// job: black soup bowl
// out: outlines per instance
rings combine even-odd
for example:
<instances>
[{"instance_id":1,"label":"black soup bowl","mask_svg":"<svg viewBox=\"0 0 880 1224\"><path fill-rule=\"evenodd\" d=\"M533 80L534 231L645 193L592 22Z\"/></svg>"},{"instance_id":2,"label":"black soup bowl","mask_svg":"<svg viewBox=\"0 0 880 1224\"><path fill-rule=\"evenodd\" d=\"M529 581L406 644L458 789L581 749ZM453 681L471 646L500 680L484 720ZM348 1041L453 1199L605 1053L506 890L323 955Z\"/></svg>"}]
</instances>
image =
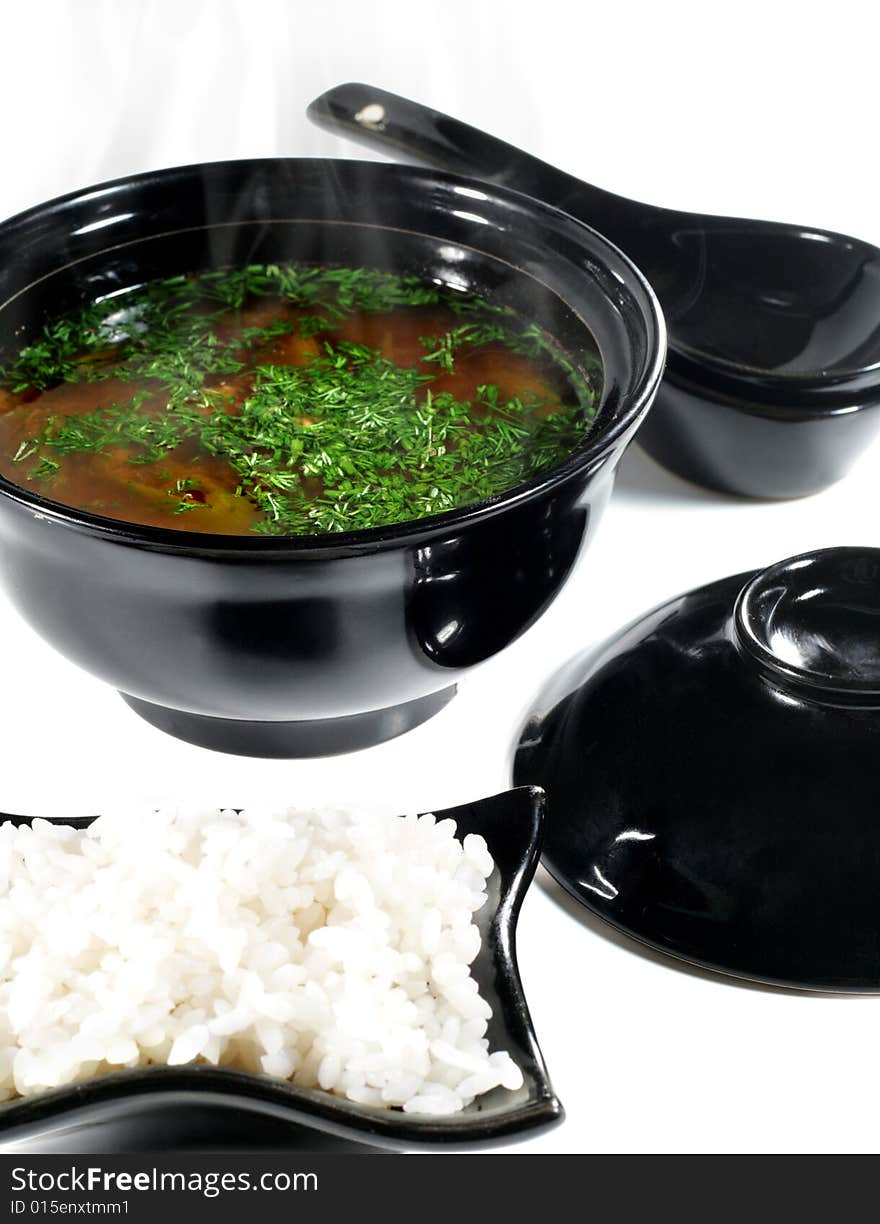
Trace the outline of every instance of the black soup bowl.
<instances>
[{"instance_id":1,"label":"black soup bowl","mask_svg":"<svg viewBox=\"0 0 880 1224\"><path fill-rule=\"evenodd\" d=\"M238 265L296 260L375 267L478 293L511 307L553 335L578 367L603 373L596 421L566 461L505 493L461 509L393 526L314 536L222 536L134 525L65 506L0 477L0 573L11 598L34 628L69 659L118 689L132 707L156 727L200 746L256 756L311 756L366 747L404 732L443 708L464 672L500 651L536 621L563 585L609 497L615 467L654 399L663 366L666 330L654 294L635 266L603 237L553 208L508 190L429 170L352 161L295 159L216 163L169 169L106 184L41 205L0 225L0 360L29 341L46 322L88 302L124 293L152 278Z\"/></svg>"}]
</instances>

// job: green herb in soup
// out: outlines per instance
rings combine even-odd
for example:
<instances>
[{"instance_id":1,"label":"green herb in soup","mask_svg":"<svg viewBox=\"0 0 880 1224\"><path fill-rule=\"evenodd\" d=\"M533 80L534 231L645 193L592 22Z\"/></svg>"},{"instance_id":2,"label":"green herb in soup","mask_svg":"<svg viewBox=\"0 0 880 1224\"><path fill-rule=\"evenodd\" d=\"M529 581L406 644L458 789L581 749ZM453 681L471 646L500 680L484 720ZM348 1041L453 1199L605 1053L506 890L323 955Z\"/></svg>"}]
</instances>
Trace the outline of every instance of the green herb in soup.
<instances>
[{"instance_id":1,"label":"green herb in soup","mask_svg":"<svg viewBox=\"0 0 880 1224\"><path fill-rule=\"evenodd\" d=\"M301 265L248 267L153 282L87 307L50 325L0 371L0 473L69 506L140 524L220 533L281 535L347 531L406 521L467 505L511 488L564 459L584 436L594 412L594 388L551 338L507 309L472 295L371 269Z\"/></svg>"}]
</instances>

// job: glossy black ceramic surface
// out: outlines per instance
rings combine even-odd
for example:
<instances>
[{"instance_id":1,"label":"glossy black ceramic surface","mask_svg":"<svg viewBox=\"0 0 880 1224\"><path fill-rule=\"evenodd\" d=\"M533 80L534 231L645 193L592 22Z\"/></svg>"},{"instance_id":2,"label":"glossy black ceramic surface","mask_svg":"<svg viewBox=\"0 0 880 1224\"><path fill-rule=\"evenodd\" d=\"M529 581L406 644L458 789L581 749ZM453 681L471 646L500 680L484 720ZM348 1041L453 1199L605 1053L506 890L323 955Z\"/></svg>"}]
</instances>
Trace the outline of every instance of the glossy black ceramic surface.
<instances>
[{"instance_id":1,"label":"glossy black ceramic surface","mask_svg":"<svg viewBox=\"0 0 880 1224\"><path fill-rule=\"evenodd\" d=\"M350 83L333 89L315 101L308 112L318 123L425 162L510 186L549 202L605 233L645 271L659 296L669 327L669 360L657 403L639 438L652 456L687 478L725 491L760 497L789 497L815 491L841 476L880 427L880 249L840 234L808 227L682 212L639 203L594 187L449 116L368 85Z\"/></svg>"},{"instance_id":2,"label":"glossy black ceramic surface","mask_svg":"<svg viewBox=\"0 0 880 1224\"><path fill-rule=\"evenodd\" d=\"M487 882L488 901L474 919L480 930L483 944L471 970L493 1012L487 1034L492 1048L506 1048L523 1072L524 1086L515 1092L496 1088L457 1115L434 1118L362 1106L319 1090L303 1090L271 1077L208 1067L152 1068L120 1073L0 1106L0 1148L13 1142L32 1142L62 1127L117 1123L132 1132L140 1112L148 1110L153 1118L158 1107L169 1111L169 1128L175 1131L174 1114L201 1110L209 1127L211 1110L227 1106L254 1117L256 1126L271 1120L394 1150L423 1145L463 1146L496 1144L559 1123L564 1111L553 1091L530 1020L516 964L515 927L522 900L534 874L540 852L544 799L539 789L521 788L436 814L455 819L459 838L475 832L484 836L497 866ZM82 827L88 820L64 822ZM5 817L24 824L25 818Z\"/></svg>"},{"instance_id":3,"label":"glossy black ceramic surface","mask_svg":"<svg viewBox=\"0 0 880 1224\"><path fill-rule=\"evenodd\" d=\"M816 493L842 478L880 431L880 396L868 392L830 396L822 403L811 402L797 392L787 402L781 392L770 402L750 397L751 391L719 378L709 394L706 377L698 384L676 375L668 366L654 407L639 432L638 441L655 460L687 480L726 493L760 499L794 498Z\"/></svg>"},{"instance_id":4,"label":"glossy black ceramic surface","mask_svg":"<svg viewBox=\"0 0 880 1224\"><path fill-rule=\"evenodd\" d=\"M880 549L838 548L798 557L760 572L732 577L674 599L649 613L609 643L569 664L541 696L521 739L514 770L516 781L544 785L549 798L544 863L568 892L608 922L660 950L730 974L796 987L835 991L880 991L880 782Z\"/></svg>"},{"instance_id":5,"label":"glossy black ceramic surface","mask_svg":"<svg viewBox=\"0 0 880 1224\"><path fill-rule=\"evenodd\" d=\"M139 713L174 735L216 749L268 756L311 755L362 747L402 733L446 704L463 672L507 646L539 617L561 588L606 504L617 462L654 399L664 359L664 326L655 299L640 273L604 239L551 208L514 193L444 174L391 165L302 159L209 164L161 171L65 197L0 224L0 351L22 344L50 316L157 276L250 262L298 259L367 265L442 281L510 305L554 334L577 363L604 366L598 421L567 461L516 489L471 507L392 527L313 537L227 537L134 526L62 506L0 478L0 574L14 602L34 627L66 656L120 690Z\"/></svg>"}]
</instances>

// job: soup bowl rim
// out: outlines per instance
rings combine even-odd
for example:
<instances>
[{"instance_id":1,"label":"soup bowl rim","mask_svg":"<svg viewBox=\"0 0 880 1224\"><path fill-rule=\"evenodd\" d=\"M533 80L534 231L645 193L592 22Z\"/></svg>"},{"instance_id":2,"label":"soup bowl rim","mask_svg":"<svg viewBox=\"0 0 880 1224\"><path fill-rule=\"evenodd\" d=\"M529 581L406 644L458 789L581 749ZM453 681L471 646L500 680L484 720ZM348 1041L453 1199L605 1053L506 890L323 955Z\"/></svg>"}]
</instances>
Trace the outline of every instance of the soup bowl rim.
<instances>
[{"instance_id":1,"label":"soup bowl rim","mask_svg":"<svg viewBox=\"0 0 880 1224\"><path fill-rule=\"evenodd\" d=\"M646 359L625 402L609 406L603 387L594 423L584 439L562 461L501 493L441 513L352 531L278 535L208 533L145 525L97 514L59 502L0 475L0 503L9 502L37 516L103 538L163 551L205 555L228 554L364 553L451 532L525 504L576 476L599 467L624 437L635 429L659 386L666 357L666 325L659 303L646 277L628 257L599 232L553 206L516 191L457 174L405 165L340 158L259 158L188 164L126 176L70 192L32 207L0 223L0 239L30 228L41 220L78 204L86 204L158 181L167 185L209 171L268 170L279 166L321 169L344 167L365 176L396 177L412 186L477 187L485 202L500 210L523 209L550 229L561 230L595 260L596 255L630 291L646 326ZM591 326L578 309L551 284L549 288L575 315L586 332ZM173 231L145 232L129 241L133 245ZM81 257L91 260L121 244L114 244ZM17 290L13 297L29 292L43 277ZM69 265L59 265L46 275L50 276ZM12 299L0 302L0 314Z\"/></svg>"}]
</instances>

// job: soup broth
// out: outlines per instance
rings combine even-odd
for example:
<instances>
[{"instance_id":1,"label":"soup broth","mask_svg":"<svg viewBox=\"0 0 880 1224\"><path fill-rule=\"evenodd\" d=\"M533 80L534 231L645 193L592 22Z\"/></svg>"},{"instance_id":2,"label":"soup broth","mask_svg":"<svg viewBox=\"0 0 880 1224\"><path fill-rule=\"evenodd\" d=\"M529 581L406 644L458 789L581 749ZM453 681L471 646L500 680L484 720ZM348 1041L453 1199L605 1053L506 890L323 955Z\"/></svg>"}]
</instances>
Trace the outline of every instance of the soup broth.
<instances>
[{"instance_id":1,"label":"soup broth","mask_svg":"<svg viewBox=\"0 0 880 1224\"><path fill-rule=\"evenodd\" d=\"M411 520L471 504L511 488L563 460L584 437L594 415L594 387L552 339L502 305L430 283L371 270L296 264L248 267L151 282L55 321L0 370L0 474L65 505L141 525L227 534L295 535L356 530Z\"/></svg>"}]
</instances>

